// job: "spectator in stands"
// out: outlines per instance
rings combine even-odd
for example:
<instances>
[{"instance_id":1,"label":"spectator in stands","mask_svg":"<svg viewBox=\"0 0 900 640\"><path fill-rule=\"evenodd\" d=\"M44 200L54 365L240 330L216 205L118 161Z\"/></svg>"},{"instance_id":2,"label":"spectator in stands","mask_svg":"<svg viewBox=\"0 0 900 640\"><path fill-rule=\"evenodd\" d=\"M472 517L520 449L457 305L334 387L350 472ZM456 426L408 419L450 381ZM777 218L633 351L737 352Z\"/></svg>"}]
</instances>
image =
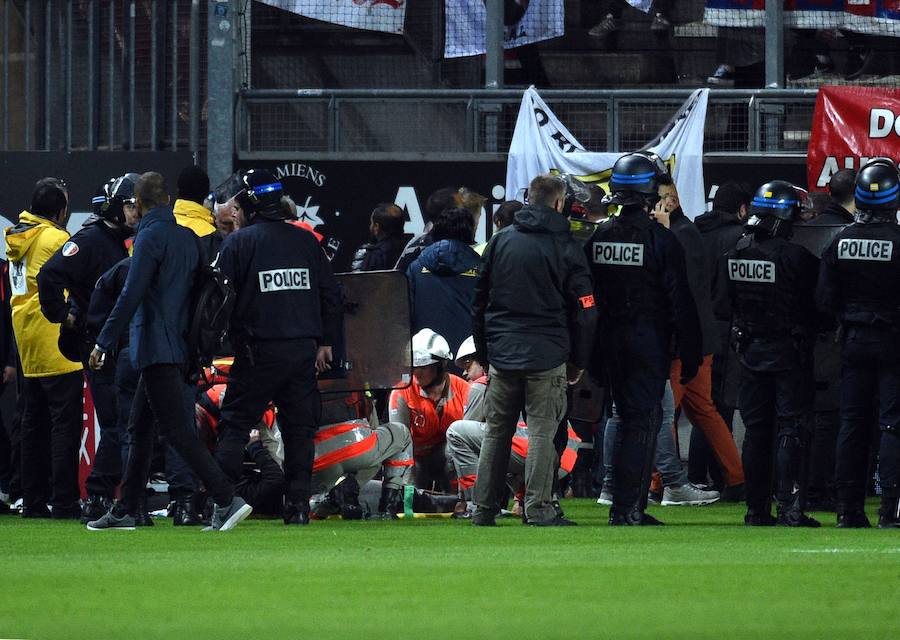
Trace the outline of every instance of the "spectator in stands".
<instances>
[{"instance_id":1,"label":"spectator in stands","mask_svg":"<svg viewBox=\"0 0 900 640\"><path fill-rule=\"evenodd\" d=\"M5 230L10 273L12 320L23 369L24 412L21 427L21 451L23 502L23 517L79 518L80 514L78 479L78 452L82 421L82 365L66 359L58 349L59 324L49 322L41 313L38 296L37 276L42 266L70 238L65 228L69 218L68 192L63 182L54 178L44 178L37 183L32 196L31 210L20 213L18 224Z\"/></svg>"},{"instance_id":2,"label":"spectator in stands","mask_svg":"<svg viewBox=\"0 0 900 640\"><path fill-rule=\"evenodd\" d=\"M410 266L407 272L413 304L412 328L414 332L428 327L445 337L453 350L457 350L465 339L471 334L471 311L476 279L480 269L481 257L472 247L474 240L473 218L469 210L460 207L446 210L440 214L434 222L431 234L433 241ZM461 373L455 367L451 370L455 373Z\"/></svg>"},{"instance_id":3,"label":"spectator in stands","mask_svg":"<svg viewBox=\"0 0 900 640\"><path fill-rule=\"evenodd\" d=\"M672 231L684 251L688 280L697 309L701 327L703 359L695 376L686 384L681 383L681 360L673 360L670 377L676 410L680 406L693 425L704 433L725 476L725 489L724 496L726 500L742 500L741 488L744 478L740 455L727 426L718 412L712 399L712 363L716 340L715 320L713 315L711 293L712 271L701 235L697 228L685 215L681 208L676 186L669 175L665 174L659 179L659 190L660 200L654 212L655 218Z\"/></svg>"},{"instance_id":4,"label":"spectator in stands","mask_svg":"<svg viewBox=\"0 0 900 640\"><path fill-rule=\"evenodd\" d=\"M393 269L406 244L404 232L405 218L405 213L400 207L393 203L382 202L377 205L370 216L370 241L362 246L357 252L352 263L352 271L365 271L388 270Z\"/></svg>"},{"instance_id":5,"label":"spectator in stands","mask_svg":"<svg viewBox=\"0 0 900 640\"><path fill-rule=\"evenodd\" d=\"M433 222L442 211L455 207L462 206L462 197L458 188L446 187L433 192L426 201L425 214L427 218L423 232L409 241L400 256L395 267L399 271L405 273L412 261L416 259L425 247L431 244L432 239L430 234Z\"/></svg>"},{"instance_id":6,"label":"spectator in stands","mask_svg":"<svg viewBox=\"0 0 900 640\"><path fill-rule=\"evenodd\" d=\"M743 222L747 217L752 191L747 184L730 181L719 186L714 196L712 211L696 217L695 223L703 241L709 273L714 269L719 257L735 245L743 230ZM711 371L712 397L718 412L731 431L737 396L737 380L739 373L737 360L730 348L730 326L728 322L717 321L713 343L713 354ZM706 484L708 474L718 486L722 486L721 471L716 463L702 430L694 428L691 435L688 471L690 481L696 484ZM711 289L711 295L715 301L727 293Z\"/></svg>"},{"instance_id":7,"label":"spectator in stands","mask_svg":"<svg viewBox=\"0 0 900 640\"><path fill-rule=\"evenodd\" d=\"M507 227L513 224L515 213L524 207L523 203L516 200L503 202L494 213L492 217L495 232Z\"/></svg>"},{"instance_id":8,"label":"spectator in stands","mask_svg":"<svg viewBox=\"0 0 900 640\"><path fill-rule=\"evenodd\" d=\"M612 34L621 30L623 25L621 17L623 9L628 3L624 0L606 0L605 3L607 12L603 20L589 29L589 35L605 42ZM649 29L654 33L663 34L671 30L672 26L667 16L670 10L670 0L653 0L650 10L654 13Z\"/></svg>"}]
</instances>

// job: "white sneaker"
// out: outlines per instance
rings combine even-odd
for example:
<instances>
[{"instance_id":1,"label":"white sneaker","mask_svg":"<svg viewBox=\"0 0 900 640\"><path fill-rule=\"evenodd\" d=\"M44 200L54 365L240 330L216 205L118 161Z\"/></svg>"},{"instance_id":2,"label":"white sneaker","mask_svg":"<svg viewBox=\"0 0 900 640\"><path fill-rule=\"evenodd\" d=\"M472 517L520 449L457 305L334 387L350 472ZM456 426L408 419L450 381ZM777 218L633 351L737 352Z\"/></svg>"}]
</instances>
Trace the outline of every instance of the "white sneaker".
<instances>
[{"instance_id":1,"label":"white sneaker","mask_svg":"<svg viewBox=\"0 0 900 640\"><path fill-rule=\"evenodd\" d=\"M719 492L715 491L706 491L690 483L685 484L677 487L665 487L663 493L662 506L679 506L690 505L697 506L710 504L719 500L720 496Z\"/></svg>"},{"instance_id":2,"label":"white sneaker","mask_svg":"<svg viewBox=\"0 0 900 640\"><path fill-rule=\"evenodd\" d=\"M597 500L597 504L607 506L611 506L613 501L613 496L611 493L603 490Z\"/></svg>"}]
</instances>

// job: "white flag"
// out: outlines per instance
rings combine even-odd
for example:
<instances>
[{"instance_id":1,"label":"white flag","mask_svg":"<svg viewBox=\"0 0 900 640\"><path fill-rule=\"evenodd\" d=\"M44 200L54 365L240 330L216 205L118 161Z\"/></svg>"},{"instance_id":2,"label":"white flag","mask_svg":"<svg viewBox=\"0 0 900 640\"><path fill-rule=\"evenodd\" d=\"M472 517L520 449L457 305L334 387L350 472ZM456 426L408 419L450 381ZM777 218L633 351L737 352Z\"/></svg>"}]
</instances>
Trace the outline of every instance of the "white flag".
<instances>
[{"instance_id":1,"label":"white flag","mask_svg":"<svg viewBox=\"0 0 900 640\"><path fill-rule=\"evenodd\" d=\"M446 0L445 23L445 58L452 58L485 54L486 49L486 10L483 0ZM508 49L564 35L564 13L563 0L530 0L522 20L511 26L505 27L504 36L504 48Z\"/></svg>"},{"instance_id":2,"label":"white flag","mask_svg":"<svg viewBox=\"0 0 900 640\"><path fill-rule=\"evenodd\" d=\"M588 183L595 183L607 188L612 166L624 152L604 153L587 151L556 117L539 95L533 86L524 93L508 155L506 186L507 199L521 199L531 180L538 175L554 171L571 174ZM709 89L698 89L692 93L655 139L650 141L642 150L652 151L665 161L673 176L684 213L691 219L705 212L706 206L703 173L704 127Z\"/></svg>"},{"instance_id":3,"label":"white flag","mask_svg":"<svg viewBox=\"0 0 900 640\"><path fill-rule=\"evenodd\" d=\"M403 30L407 0L313 0L259 0L264 3L280 9L318 20L355 28L401 34Z\"/></svg>"}]
</instances>

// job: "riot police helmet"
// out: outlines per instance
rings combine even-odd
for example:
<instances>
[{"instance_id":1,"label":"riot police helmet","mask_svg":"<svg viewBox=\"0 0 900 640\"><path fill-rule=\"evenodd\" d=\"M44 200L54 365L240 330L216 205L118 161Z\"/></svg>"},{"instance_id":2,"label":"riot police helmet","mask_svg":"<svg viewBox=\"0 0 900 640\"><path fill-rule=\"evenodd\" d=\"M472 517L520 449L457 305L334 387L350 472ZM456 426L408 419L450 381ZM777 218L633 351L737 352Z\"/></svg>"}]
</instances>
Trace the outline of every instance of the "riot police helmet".
<instances>
[{"instance_id":1,"label":"riot police helmet","mask_svg":"<svg viewBox=\"0 0 900 640\"><path fill-rule=\"evenodd\" d=\"M113 224L120 225L126 225L126 219L124 208L127 204L136 205L135 187L140 177L138 173L127 173L117 178L112 179L103 187L103 195L98 195L93 199L94 211L99 217ZM102 196L104 201L100 201Z\"/></svg>"},{"instance_id":2,"label":"riot police helmet","mask_svg":"<svg viewBox=\"0 0 900 640\"><path fill-rule=\"evenodd\" d=\"M799 219L802 206L802 195L795 186L784 180L775 180L766 183L758 188L751 202L750 211L751 216L760 219L773 217L785 222L793 222Z\"/></svg>"},{"instance_id":3,"label":"riot police helmet","mask_svg":"<svg viewBox=\"0 0 900 640\"><path fill-rule=\"evenodd\" d=\"M656 195L658 190L658 181L659 173L655 162L645 154L637 153L628 153L619 158L613 166L611 178L609 185L610 189L613 193L624 192L632 192L647 195Z\"/></svg>"},{"instance_id":4,"label":"riot police helmet","mask_svg":"<svg viewBox=\"0 0 900 640\"><path fill-rule=\"evenodd\" d=\"M284 220L288 218L288 213L282 202L282 196L284 195L282 183L269 171L265 169L251 169L240 175L241 188L235 196L238 203L251 220L258 215L269 220Z\"/></svg>"},{"instance_id":5,"label":"riot police helmet","mask_svg":"<svg viewBox=\"0 0 900 640\"><path fill-rule=\"evenodd\" d=\"M897 166L893 161L887 158L877 158L870 161L860 169L856 179L854 199L858 214L881 219L894 219L900 204L900 177Z\"/></svg>"}]
</instances>

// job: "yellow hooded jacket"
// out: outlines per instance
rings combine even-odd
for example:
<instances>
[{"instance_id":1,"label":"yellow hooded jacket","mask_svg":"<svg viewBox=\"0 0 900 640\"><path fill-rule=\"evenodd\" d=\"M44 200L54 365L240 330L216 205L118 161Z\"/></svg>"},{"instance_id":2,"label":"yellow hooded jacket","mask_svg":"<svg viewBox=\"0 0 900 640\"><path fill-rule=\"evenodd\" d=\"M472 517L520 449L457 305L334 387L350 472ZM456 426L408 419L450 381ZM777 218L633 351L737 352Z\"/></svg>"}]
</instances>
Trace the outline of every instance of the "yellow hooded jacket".
<instances>
[{"instance_id":1,"label":"yellow hooded jacket","mask_svg":"<svg viewBox=\"0 0 900 640\"><path fill-rule=\"evenodd\" d=\"M60 353L58 343L60 324L48 322L41 311L36 278L42 266L69 239L69 234L50 220L23 211L20 215L18 224L5 230L10 279L12 316L13 326L25 377L46 377L64 374L81 370L81 364L69 360Z\"/></svg>"},{"instance_id":2,"label":"yellow hooded jacket","mask_svg":"<svg viewBox=\"0 0 900 640\"><path fill-rule=\"evenodd\" d=\"M173 209L177 224L191 229L197 236L202 238L215 232L216 230L211 212L201 205L189 200L181 199L176 199Z\"/></svg>"}]
</instances>

